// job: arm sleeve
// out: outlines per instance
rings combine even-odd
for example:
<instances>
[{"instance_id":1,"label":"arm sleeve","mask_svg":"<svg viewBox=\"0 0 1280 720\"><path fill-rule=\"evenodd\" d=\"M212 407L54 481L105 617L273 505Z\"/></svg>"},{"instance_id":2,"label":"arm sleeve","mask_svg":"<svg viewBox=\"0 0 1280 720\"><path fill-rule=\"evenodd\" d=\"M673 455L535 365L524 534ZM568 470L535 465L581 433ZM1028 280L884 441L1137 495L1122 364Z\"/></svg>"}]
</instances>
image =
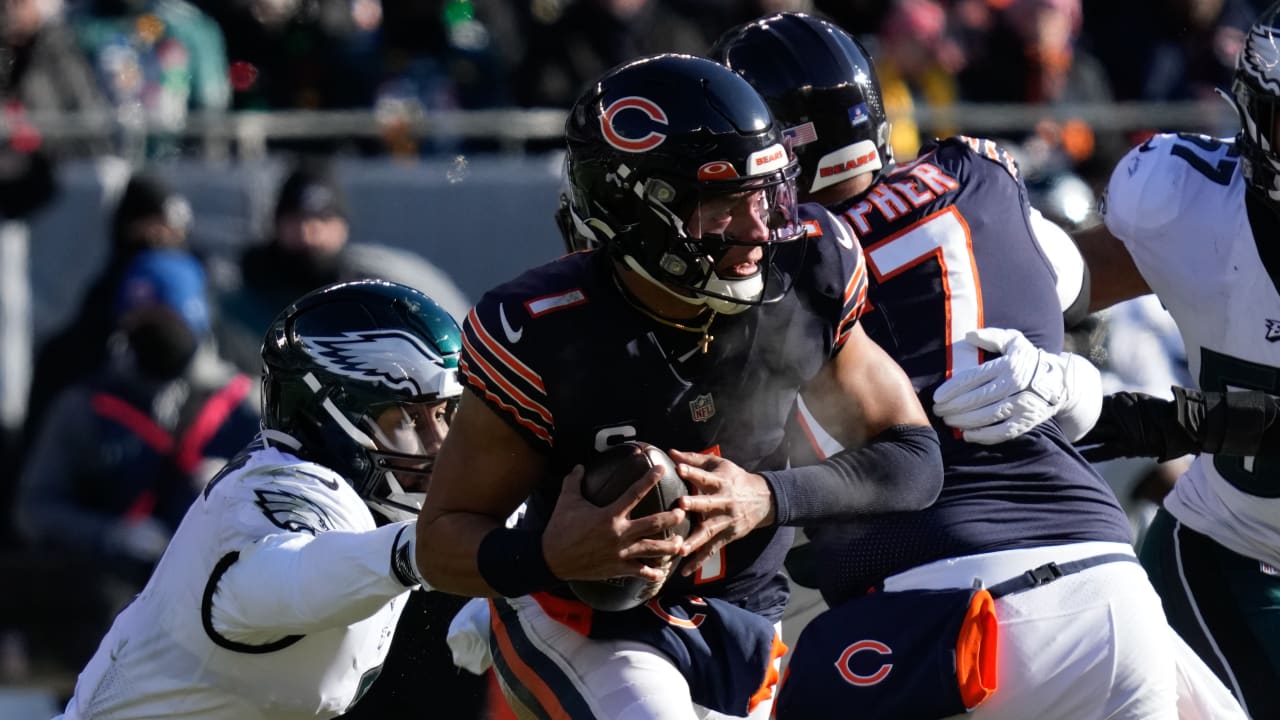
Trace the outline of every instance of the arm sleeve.
<instances>
[{"instance_id":1,"label":"arm sleeve","mask_svg":"<svg viewBox=\"0 0 1280 720\"><path fill-rule=\"evenodd\" d=\"M1280 397L1259 391L1197 392L1174 387L1177 422L1199 439L1201 451L1224 455L1273 457L1280 454Z\"/></svg>"},{"instance_id":2,"label":"arm sleeve","mask_svg":"<svg viewBox=\"0 0 1280 720\"><path fill-rule=\"evenodd\" d=\"M903 425L890 428L861 448L841 451L817 464L778 471L761 472L774 495L776 524L798 526L845 521L870 514L917 510L931 505L941 490L943 470L939 442L935 431L928 427Z\"/></svg>"},{"instance_id":3,"label":"arm sleeve","mask_svg":"<svg viewBox=\"0 0 1280 720\"><path fill-rule=\"evenodd\" d=\"M304 533L286 533L267 536L242 553L218 581L212 600L212 627L226 638L239 642L261 644L292 634L303 634L348 625L373 615L381 606L412 588L395 568L399 554L413 551L400 549L415 536L415 520L383 526L367 532L327 531L314 536Z\"/></svg>"}]
</instances>

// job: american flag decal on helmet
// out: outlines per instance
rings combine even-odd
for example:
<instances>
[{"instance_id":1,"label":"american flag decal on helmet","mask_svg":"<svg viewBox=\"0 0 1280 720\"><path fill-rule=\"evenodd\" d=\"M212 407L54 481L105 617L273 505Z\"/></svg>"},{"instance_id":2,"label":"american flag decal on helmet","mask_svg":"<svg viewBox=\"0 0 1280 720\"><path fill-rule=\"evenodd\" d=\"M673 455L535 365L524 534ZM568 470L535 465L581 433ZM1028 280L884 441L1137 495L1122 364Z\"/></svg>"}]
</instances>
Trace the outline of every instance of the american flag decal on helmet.
<instances>
[{"instance_id":1,"label":"american flag decal on helmet","mask_svg":"<svg viewBox=\"0 0 1280 720\"><path fill-rule=\"evenodd\" d=\"M785 129L783 134L792 149L796 148L809 143L815 142L818 138L815 127L812 122L807 122L797 126Z\"/></svg>"}]
</instances>

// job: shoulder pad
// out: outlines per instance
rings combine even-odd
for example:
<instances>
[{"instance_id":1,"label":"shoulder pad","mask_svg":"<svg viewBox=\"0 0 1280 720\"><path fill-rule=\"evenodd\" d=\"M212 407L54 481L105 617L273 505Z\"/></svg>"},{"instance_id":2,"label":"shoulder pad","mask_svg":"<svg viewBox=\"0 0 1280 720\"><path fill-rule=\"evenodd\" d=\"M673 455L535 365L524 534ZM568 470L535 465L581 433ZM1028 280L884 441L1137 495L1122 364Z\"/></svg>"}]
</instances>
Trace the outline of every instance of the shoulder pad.
<instances>
[{"instance_id":1,"label":"shoulder pad","mask_svg":"<svg viewBox=\"0 0 1280 720\"><path fill-rule=\"evenodd\" d=\"M1158 232L1174 222L1181 211L1185 186L1190 178L1188 174L1197 172L1183 155L1190 153L1184 141L1176 134L1160 134L1131 149L1115 167L1106 190L1100 202L1099 210L1109 230L1119 239L1127 241Z\"/></svg>"},{"instance_id":2,"label":"shoulder pad","mask_svg":"<svg viewBox=\"0 0 1280 720\"><path fill-rule=\"evenodd\" d=\"M836 328L835 347L842 347L865 308L868 283L867 270L862 248L850 226L842 219L820 205L810 203L799 206L800 219L809 230L810 243L816 238L818 265L815 269L816 290L838 301L840 316L834 319Z\"/></svg>"},{"instance_id":3,"label":"shoulder pad","mask_svg":"<svg viewBox=\"0 0 1280 720\"><path fill-rule=\"evenodd\" d=\"M221 483L222 491L233 496L228 499L241 507L253 507L253 511L238 513L240 522L247 528L262 527L263 520L283 532L300 532L313 535L332 530L364 530L373 528L373 519L363 502L339 474L322 466L304 462L279 464L264 462L252 463Z\"/></svg>"},{"instance_id":4,"label":"shoulder pad","mask_svg":"<svg viewBox=\"0 0 1280 720\"><path fill-rule=\"evenodd\" d=\"M858 247L853 230L849 225L826 208L816 203L806 203L799 206L798 210L799 216L807 231L807 237L811 239L820 237L835 242L848 251L855 251Z\"/></svg>"},{"instance_id":5,"label":"shoulder pad","mask_svg":"<svg viewBox=\"0 0 1280 720\"><path fill-rule=\"evenodd\" d=\"M994 163L1002 168L1016 180L1022 181L1020 168L1014 157L994 140L961 135L951 137L939 142L939 147L944 147L950 144L960 144L967 148L972 154Z\"/></svg>"},{"instance_id":6,"label":"shoulder pad","mask_svg":"<svg viewBox=\"0 0 1280 720\"><path fill-rule=\"evenodd\" d=\"M467 316L463 324L463 352L459 367L463 382L529 439L550 445L554 424L548 401L547 389L541 370L541 353L545 352L549 340L535 328L546 318L560 315L588 302L585 290L576 287L556 289L547 286L545 293L492 291L486 294Z\"/></svg>"}]
</instances>

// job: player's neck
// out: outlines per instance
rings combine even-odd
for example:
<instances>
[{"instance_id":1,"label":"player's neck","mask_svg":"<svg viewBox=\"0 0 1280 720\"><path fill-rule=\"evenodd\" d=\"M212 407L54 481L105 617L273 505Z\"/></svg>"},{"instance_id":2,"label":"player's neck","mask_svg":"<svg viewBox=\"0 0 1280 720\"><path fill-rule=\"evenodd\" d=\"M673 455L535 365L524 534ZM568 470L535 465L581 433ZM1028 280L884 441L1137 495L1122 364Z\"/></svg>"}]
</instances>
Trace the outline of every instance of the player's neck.
<instances>
[{"instance_id":1,"label":"player's neck","mask_svg":"<svg viewBox=\"0 0 1280 720\"><path fill-rule=\"evenodd\" d=\"M615 263L615 276L628 300L648 313L658 317L676 321L695 320L710 313L710 309L703 305L686 302L674 296L667 290L658 287L651 281L619 263Z\"/></svg>"}]
</instances>

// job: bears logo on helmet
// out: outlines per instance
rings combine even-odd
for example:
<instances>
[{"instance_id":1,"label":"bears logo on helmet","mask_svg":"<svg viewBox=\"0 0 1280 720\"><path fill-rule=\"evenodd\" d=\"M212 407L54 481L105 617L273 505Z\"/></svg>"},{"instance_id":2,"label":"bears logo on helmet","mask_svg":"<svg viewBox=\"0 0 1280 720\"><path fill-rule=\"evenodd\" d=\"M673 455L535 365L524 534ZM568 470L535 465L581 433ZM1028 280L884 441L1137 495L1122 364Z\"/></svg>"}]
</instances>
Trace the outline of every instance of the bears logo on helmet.
<instances>
[{"instance_id":1,"label":"bears logo on helmet","mask_svg":"<svg viewBox=\"0 0 1280 720\"><path fill-rule=\"evenodd\" d=\"M613 502L654 466L662 468L664 473L657 485L639 501L629 515L634 519L673 509L679 498L688 494L688 487L676 472L675 464L667 454L655 446L640 441L628 441L612 447L594 457L585 464L585 473L582 480L582 494L589 501L599 506L605 506ZM621 611L636 607L657 595L663 584L632 576L623 576L599 581L569 581L569 586L578 598L598 611ZM692 524L687 517L682 524L664 531L662 537L687 536Z\"/></svg>"}]
</instances>

